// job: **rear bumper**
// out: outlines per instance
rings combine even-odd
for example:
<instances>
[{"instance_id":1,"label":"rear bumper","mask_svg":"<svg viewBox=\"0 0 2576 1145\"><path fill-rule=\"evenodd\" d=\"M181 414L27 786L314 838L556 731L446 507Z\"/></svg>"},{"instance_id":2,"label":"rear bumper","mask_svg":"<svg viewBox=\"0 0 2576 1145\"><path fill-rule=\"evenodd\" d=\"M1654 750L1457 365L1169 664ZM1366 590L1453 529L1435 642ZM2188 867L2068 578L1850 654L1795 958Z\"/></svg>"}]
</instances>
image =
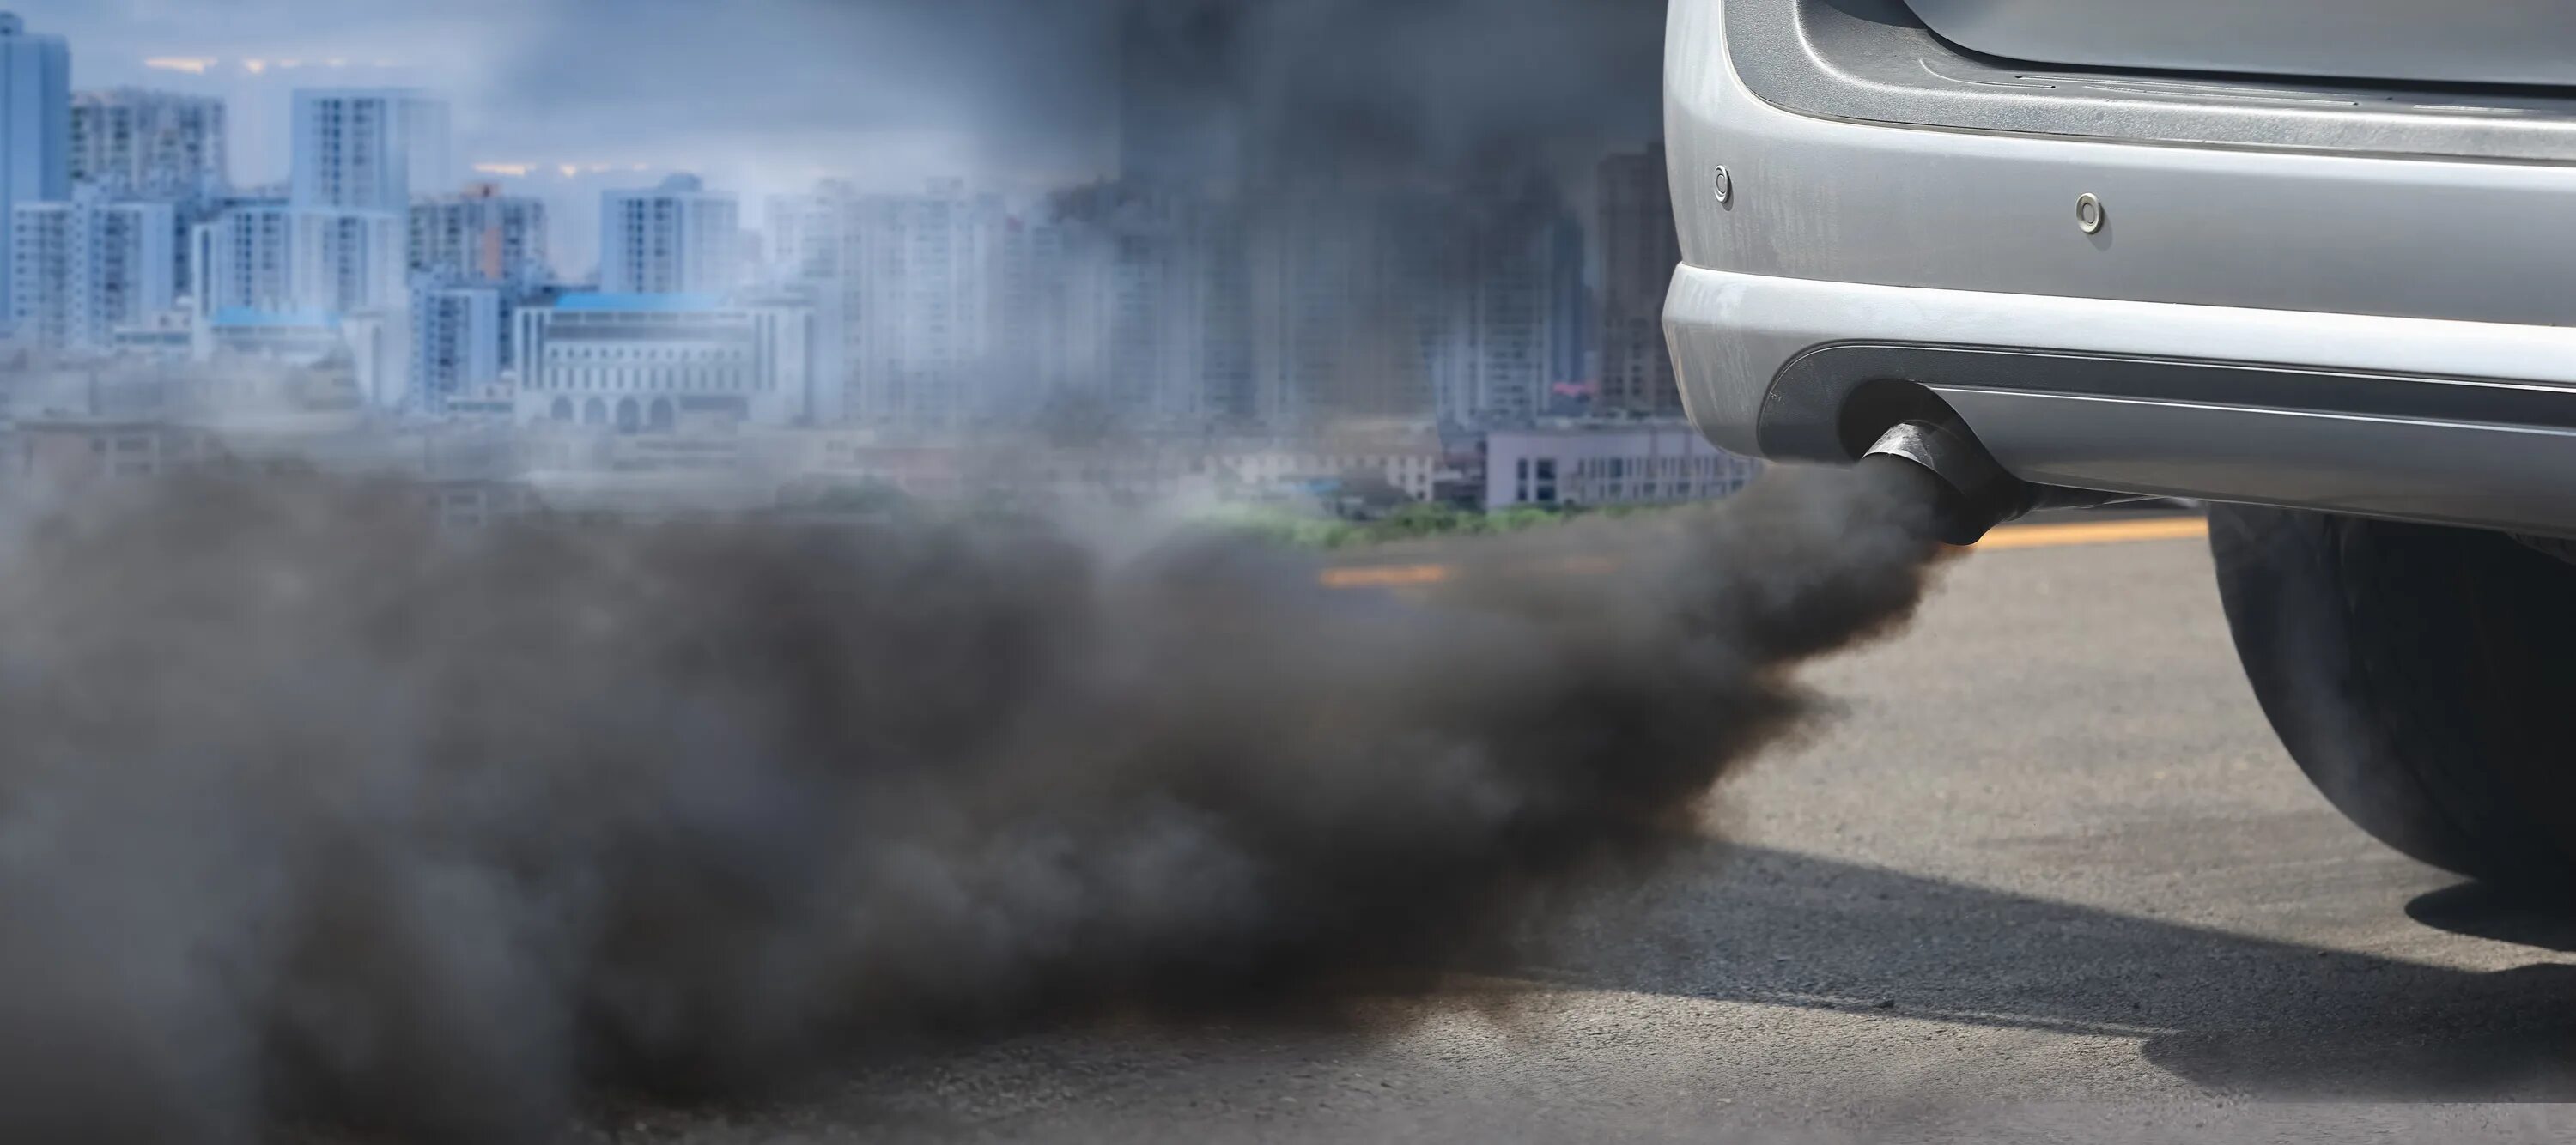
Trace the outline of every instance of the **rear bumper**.
<instances>
[{"instance_id":1,"label":"rear bumper","mask_svg":"<svg viewBox=\"0 0 2576 1145\"><path fill-rule=\"evenodd\" d=\"M1676 276L1664 315L1687 410L1701 431L1730 451L1782 459L1843 462L1857 455L1838 422L1850 394L1872 380L1897 379L1921 384L1953 407L2008 470L2038 484L2280 505L2558 534L2576 532L2576 328L2409 319L1824 282L1683 267Z\"/></svg>"},{"instance_id":2,"label":"rear bumper","mask_svg":"<svg viewBox=\"0 0 2576 1145\"><path fill-rule=\"evenodd\" d=\"M2051 132L2111 120L2122 100L2071 100L2031 110L2024 133L1850 121L1772 105L1743 84L1717 0L1674 0L1668 27L1666 139L1683 260L1692 266L1770 276L1999 292L2548 325L2576 321L2576 161L2510 162L2203 146L2171 141L2125 143ZM2088 193L2104 204L2106 224L2093 234L2078 229L2075 202ZM1726 202L1713 191L1718 166L1729 172ZM2280 113L2283 132L2310 112Z\"/></svg>"},{"instance_id":3,"label":"rear bumper","mask_svg":"<svg viewBox=\"0 0 2576 1145\"><path fill-rule=\"evenodd\" d=\"M2463 157L2498 135L2445 136L2454 154L2401 156L2355 150L2354 140L2404 138L2290 106L2271 124L2255 98L2222 107L2229 139L2192 142L2213 120L2176 120L2127 96L2100 102L2014 95L2017 128L1868 119L1886 83L1840 71L1826 54L1798 57L1824 77L1794 111L1748 88L1742 72L1796 56L1767 50L1760 65L1730 57L1728 11L1718 0L1674 0L1668 27L1666 136L1685 263L1674 281L1665 319L1687 407L1702 432L1729 450L1784 459L1848 460L1842 399L1880 377L1919 382L1948 401L2010 470L2036 482L2567 533L2576 532L2576 328L2576 189L2576 165L2544 158L2555 137L2519 136L2520 159ZM2118 122L2175 131L2129 142L2085 133ZM2077 226L2075 203L2094 194L2108 222L2091 234ZM2269 129L2326 144L2258 145ZM1953 113L1907 94L1899 109ZM1714 194L1717 167L1727 168L1727 199Z\"/></svg>"}]
</instances>

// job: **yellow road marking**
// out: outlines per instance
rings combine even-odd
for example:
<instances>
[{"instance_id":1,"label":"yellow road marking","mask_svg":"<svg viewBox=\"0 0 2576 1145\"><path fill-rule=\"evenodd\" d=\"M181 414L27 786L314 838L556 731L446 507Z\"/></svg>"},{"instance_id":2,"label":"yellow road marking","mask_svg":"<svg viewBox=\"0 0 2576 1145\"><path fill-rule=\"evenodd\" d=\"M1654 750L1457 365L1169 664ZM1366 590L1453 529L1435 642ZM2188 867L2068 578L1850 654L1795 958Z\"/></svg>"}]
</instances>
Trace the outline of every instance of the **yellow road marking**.
<instances>
[{"instance_id":1,"label":"yellow road marking","mask_svg":"<svg viewBox=\"0 0 2576 1145\"><path fill-rule=\"evenodd\" d=\"M1320 575L1321 584L1332 588L1391 587L1433 584L1448 580L1452 574L1452 567L1444 564L1417 564L1413 565L1369 566L1325 569Z\"/></svg>"},{"instance_id":2,"label":"yellow road marking","mask_svg":"<svg viewBox=\"0 0 2576 1145\"><path fill-rule=\"evenodd\" d=\"M1361 566L1325 569L1318 576L1324 586L1334 588L1423 586L1448 581L1456 574L1456 565L1428 563L1424 564ZM1606 556L1588 555L1563 558L1524 566L1517 570L1521 575L1548 575L1597 576L1617 571L1618 562Z\"/></svg>"},{"instance_id":3,"label":"yellow road marking","mask_svg":"<svg viewBox=\"0 0 2576 1145\"><path fill-rule=\"evenodd\" d=\"M1978 551L2038 548L2199 538L2207 536L2207 521L2197 517L2179 517L2005 526L1994 530L1972 548Z\"/></svg>"}]
</instances>

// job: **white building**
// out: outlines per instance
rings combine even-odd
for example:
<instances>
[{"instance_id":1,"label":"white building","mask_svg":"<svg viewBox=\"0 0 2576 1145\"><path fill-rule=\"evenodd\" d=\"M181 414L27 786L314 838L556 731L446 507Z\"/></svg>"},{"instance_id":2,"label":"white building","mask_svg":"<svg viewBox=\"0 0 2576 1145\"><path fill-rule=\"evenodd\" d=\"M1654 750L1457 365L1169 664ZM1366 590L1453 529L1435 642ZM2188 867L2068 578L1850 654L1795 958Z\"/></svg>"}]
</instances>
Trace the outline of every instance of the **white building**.
<instances>
[{"instance_id":1,"label":"white building","mask_svg":"<svg viewBox=\"0 0 2576 1145\"><path fill-rule=\"evenodd\" d=\"M198 285L193 299L199 323L192 354L201 361L228 354L308 360L337 348L350 353L362 397L380 408L395 408L412 400L415 357L406 268L406 216L388 212L301 208L274 202L240 203L192 232Z\"/></svg>"},{"instance_id":2,"label":"white building","mask_svg":"<svg viewBox=\"0 0 2576 1145\"><path fill-rule=\"evenodd\" d=\"M407 301L405 218L384 212L300 208L276 202L237 205L194 231L196 277L195 300L200 315L227 310L353 312L401 308Z\"/></svg>"},{"instance_id":3,"label":"white building","mask_svg":"<svg viewBox=\"0 0 2576 1145\"><path fill-rule=\"evenodd\" d=\"M610 190L602 194L600 276L602 293L706 293L726 291L740 284L744 242L737 199L729 193L707 191L697 176L676 173L651 190Z\"/></svg>"},{"instance_id":4,"label":"white building","mask_svg":"<svg viewBox=\"0 0 2576 1145\"><path fill-rule=\"evenodd\" d=\"M1456 280L1465 284L1452 296L1434 361L1436 413L1441 423L1462 426L1526 425L1544 412L1556 358L1556 294L1560 280L1557 235L1552 229L1533 228L1526 233L1497 233L1489 228L1469 228Z\"/></svg>"},{"instance_id":5,"label":"white building","mask_svg":"<svg viewBox=\"0 0 2576 1145\"><path fill-rule=\"evenodd\" d=\"M344 314L339 319L340 342L349 357L353 382L360 398L370 408L389 411L403 408L415 394L411 379L415 341L409 328L411 314L406 306Z\"/></svg>"},{"instance_id":6,"label":"white building","mask_svg":"<svg viewBox=\"0 0 2576 1145\"><path fill-rule=\"evenodd\" d=\"M841 265L851 416L864 423L913 428L949 427L966 423L991 410L997 368L995 303L1000 284L1000 251L1010 216L997 196L970 194L960 182L942 181L920 195L870 195L851 200L845 217Z\"/></svg>"},{"instance_id":7,"label":"white building","mask_svg":"<svg viewBox=\"0 0 2576 1145\"><path fill-rule=\"evenodd\" d=\"M120 194L164 200L184 199L224 186L228 180L226 107L220 98L127 87L74 93L70 103L69 160L71 180L101 184Z\"/></svg>"},{"instance_id":8,"label":"white building","mask_svg":"<svg viewBox=\"0 0 2576 1145\"><path fill-rule=\"evenodd\" d=\"M167 363L185 362L193 356L196 324L191 314L177 310L166 310L139 323L120 326L111 331L109 350L112 355L129 360L151 359Z\"/></svg>"},{"instance_id":9,"label":"white building","mask_svg":"<svg viewBox=\"0 0 2576 1145\"><path fill-rule=\"evenodd\" d=\"M1526 425L1544 413L1558 354L1558 294L1579 248L1569 251L1556 228L1532 225L1513 211L1485 216L1447 196L1418 189L1327 186L1294 191L1263 202L1246 223L1251 380L1249 405L1258 419L1278 427L1323 426L1353 419L1410 418L1460 426Z\"/></svg>"},{"instance_id":10,"label":"white building","mask_svg":"<svg viewBox=\"0 0 2576 1145\"><path fill-rule=\"evenodd\" d=\"M1256 404L1251 299L1242 211L1231 201L1109 183L1062 193L1034 210L944 179L915 194L863 194L830 182L809 194L771 199L769 258L782 281L821 285L838 298L849 417L862 425L909 431L934 431L1030 417L1070 398L1137 426L1191 429L1250 420ZM1323 296L1343 305L1349 296L1327 289Z\"/></svg>"},{"instance_id":11,"label":"white building","mask_svg":"<svg viewBox=\"0 0 2576 1145\"><path fill-rule=\"evenodd\" d=\"M1593 234L1600 249L1602 281L1596 338L1599 355L1600 407L1670 417L1683 414L1678 385L1660 321L1674 266L1682 259L1665 153L1660 143L1640 153L1608 156L1600 162L1596 187L1598 213Z\"/></svg>"},{"instance_id":12,"label":"white building","mask_svg":"<svg viewBox=\"0 0 2576 1145\"><path fill-rule=\"evenodd\" d=\"M1041 291L1035 311L1016 297L1005 300L1006 338L1030 327L1064 326L1037 358L1042 376L1050 369L1047 359L1063 352L1091 375L1086 379L1048 377L1049 389L1086 382L1120 416L1175 429L1248 419L1254 411L1252 349L1243 218L1236 204L1202 195L1107 183L1057 197L1058 218L1032 229L1037 242L1058 231L1064 253L1052 268L1038 255Z\"/></svg>"},{"instance_id":13,"label":"white building","mask_svg":"<svg viewBox=\"0 0 2576 1145\"><path fill-rule=\"evenodd\" d=\"M1738 491L1759 473L1760 463L1716 448L1684 421L1601 421L1493 431L1487 435L1485 504L1488 511L1523 506L1595 506L1667 503L1723 497Z\"/></svg>"},{"instance_id":14,"label":"white building","mask_svg":"<svg viewBox=\"0 0 2576 1145\"><path fill-rule=\"evenodd\" d=\"M1476 425L1526 423L1543 413L1557 353L1557 295L1568 268L1555 232L1463 218L1450 200L1426 192L1331 189L1247 201L1114 182L1067 192L1032 212L947 181L916 195L862 195L831 187L771 202L772 259L793 278L836 283L841 297L851 418L864 425L927 431L1029 416L1071 396L1129 424L1178 431L1265 426L1279 431L1377 418Z\"/></svg>"},{"instance_id":15,"label":"white building","mask_svg":"<svg viewBox=\"0 0 2576 1145\"><path fill-rule=\"evenodd\" d=\"M437 285L425 281L413 291L411 318L414 344L408 404L413 408L435 413L446 413L451 399L486 393L501 378L504 310L501 289L489 286Z\"/></svg>"},{"instance_id":16,"label":"white building","mask_svg":"<svg viewBox=\"0 0 2576 1145\"><path fill-rule=\"evenodd\" d=\"M290 289L295 307L345 313L402 308L408 301L405 216L381 211L307 209L291 212Z\"/></svg>"},{"instance_id":17,"label":"white building","mask_svg":"<svg viewBox=\"0 0 2576 1145\"><path fill-rule=\"evenodd\" d=\"M1428 501L1433 495L1445 461L1436 435L1424 435L1408 439L1392 438L1375 442L1322 441L1233 447L1212 453L1211 466L1227 476L1237 494L1258 494L1297 482L1318 479L1378 478L1413 500Z\"/></svg>"},{"instance_id":18,"label":"white building","mask_svg":"<svg viewBox=\"0 0 2576 1145\"><path fill-rule=\"evenodd\" d=\"M839 278L844 215L856 192L844 181L826 180L811 193L770 196L765 205L763 245L766 277L773 282L815 281Z\"/></svg>"},{"instance_id":19,"label":"white building","mask_svg":"<svg viewBox=\"0 0 2576 1145\"><path fill-rule=\"evenodd\" d=\"M47 349L97 353L112 350L119 327L148 326L174 304L171 206L161 202L110 202L101 189L85 186L68 202L19 202L13 210L10 241L11 315L17 335Z\"/></svg>"},{"instance_id":20,"label":"white building","mask_svg":"<svg viewBox=\"0 0 2576 1145\"><path fill-rule=\"evenodd\" d=\"M551 308L529 307L518 312L516 367L519 379L516 420L524 425L578 427L630 433L792 424L809 416L815 381L810 375L810 313L798 307L732 305L710 294L567 294Z\"/></svg>"},{"instance_id":21,"label":"white building","mask_svg":"<svg viewBox=\"0 0 2576 1145\"><path fill-rule=\"evenodd\" d=\"M1103 231L1079 219L1015 215L1005 220L998 241L998 272L992 301L993 325L991 387L980 400L1002 414L1039 410L1074 395L1107 403L1114 376L1114 318L1137 294L1118 289L1115 242Z\"/></svg>"},{"instance_id":22,"label":"white building","mask_svg":"<svg viewBox=\"0 0 2576 1145\"><path fill-rule=\"evenodd\" d=\"M396 213L407 212L413 193L452 185L448 106L443 100L414 89L382 88L374 89L298 89L293 95L290 200L297 207Z\"/></svg>"},{"instance_id":23,"label":"white building","mask_svg":"<svg viewBox=\"0 0 2576 1145\"><path fill-rule=\"evenodd\" d=\"M221 357L259 358L295 365L314 365L347 347L339 315L259 309L242 307L222 309L200 316L194 327L191 356L200 363Z\"/></svg>"},{"instance_id":24,"label":"white building","mask_svg":"<svg viewBox=\"0 0 2576 1145\"><path fill-rule=\"evenodd\" d=\"M815 426L839 425L848 419L846 298L832 280L791 281L770 290L740 292L731 297L736 304L754 308L796 310L807 315L807 376L809 395L801 416L804 424Z\"/></svg>"},{"instance_id":25,"label":"white building","mask_svg":"<svg viewBox=\"0 0 2576 1145\"><path fill-rule=\"evenodd\" d=\"M472 183L456 194L416 199L409 208L409 262L412 270L434 274L446 280L491 284L504 283L531 284L546 281L551 275L548 248L547 219L544 202L533 197L503 195L494 183Z\"/></svg>"},{"instance_id":26,"label":"white building","mask_svg":"<svg viewBox=\"0 0 2576 1145\"><path fill-rule=\"evenodd\" d=\"M989 319L1008 281L1026 288L1037 231L1015 234L998 199L969 196L958 182L938 182L924 195L860 194L845 182L824 181L812 193L772 197L767 208L770 271L783 290L805 299L816 317L818 397L812 415L820 422L855 420L880 427L937 428L961 420L992 397L984 388L999 349ZM1022 354L1030 370L1065 366L1072 354ZM1046 340L1034 321L1015 328L1020 339L1033 345ZM1004 249L1009 237L1017 239L1017 263Z\"/></svg>"},{"instance_id":27,"label":"white building","mask_svg":"<svg viewBox=\"0 0 2576 1145\"><path fill-rule=\"evenodd\" d=\"M294 212L284 201L240 201L191 233L193 281L190 292L200 317L233 310L280 312L294 309L292 240Z\"/></svg>"},{"instance_id":28,"label":"white building","mask_svg":"<svg viewBox=\"0 0 2576 1145\"><path fill-rule=\"evenodd\" d=\"M222 98L132 87L71 93L69 144L71 181L101 185L115 198L152 200L172 204L173 283L185 294L196 279L190 233L219 210L229 183L227 110Z\"/></svg>"},{"instance_id":29,"label":"white building","mask_svg":"<svg viewBox=\"0 0 2576 1145\"><path fill-rule=\"evenodd\" d=\"M60 201L70 198L69 153L69 48L61 36L29 34L17 15L0 11L0 218L14 219L14 208L19 202ZM0 316L16 313L10 291L14 273L0 276ZM7 250L0 248L0 266L15 266ZM0 244L6 244L9 228L0 228Z\"/></svg>"},{"instance_id":30,"label":"white building","mask_svg":"<svg viewBox=\"0 0 2576 1145\"><path fill-rule=\"evenodd\" d=\"M1461 335L1454 270L1461 246L1452 204L1435 195L1359 192L1327 187L1278 197L1249 222L1248 289L1255 417L1276 427L1321 426L1349 419L1431 419L1439 406L1437 368L1445 356L1456 354Z\"/></svg>"},{"instance_id":31,"label":"white building","mask_svg":"<svg viewBox=\"0 0 2576 1145\"><path fill-rule=\"evenodd\" d=\"M414 283L410 405L431 412L488 411L496 402L506 407L501 371L514 357L515 315L520 306L539 295L550 276L546 205L535 197L503 195L494 183L471 183L455 194L415 200L408 215L408 262Z\"/></svg>"}]
</instances>

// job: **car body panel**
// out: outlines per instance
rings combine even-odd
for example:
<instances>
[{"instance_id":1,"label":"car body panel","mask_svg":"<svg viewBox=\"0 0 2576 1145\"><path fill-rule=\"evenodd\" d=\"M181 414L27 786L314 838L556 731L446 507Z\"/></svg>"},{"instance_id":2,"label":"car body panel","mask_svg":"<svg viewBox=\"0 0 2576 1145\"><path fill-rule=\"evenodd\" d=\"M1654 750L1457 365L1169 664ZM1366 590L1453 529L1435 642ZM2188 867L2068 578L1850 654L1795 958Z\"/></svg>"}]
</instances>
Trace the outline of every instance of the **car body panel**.
<instances>
[{"instance_id":1,"label":"car body panel","mask_svg":"<svg viewBox=\"0 0 2576 1145\"><path fill-rule=\"evenodd\" d=\"M1898 0L1727 0L1723 12L1729 59L1745 88L1775 107L1814 117L1970 131L2213 147L2522 162L2576 162L2576 89L2522 90L2154 73L2037 65L1966 54L1931 32Z\"/></svg>"},{"instance_id":2,"label":"car body panel","mask_svg":"<svg viewBox=\"0 0 2576 1145\"><path fill-rule=\"evenodd\" d=\"M1729 64L1714 0L1678 0L1673 7L1665 134L1685 263L1765 275L1943 288L2529 323L2576 320L2576 167L2183 147L1893 127L1816 118L1775 108L1746 89ZM2089 192L2105 204L2107 225L2090 236L2077 228L2075 199ZM1729 201L1714 201L1713 171L1729 170Z\"/></svg>"},{"instance_id":3,"label":"car body panel","mask_svg":"<svg viewBox=\"0 0 2576 1145\"><path fill-rule=\"evenodd\" d=\"M1907 0L1914 13L1944 37L1974 51L2021 60L2127 68L2503 84L2576 84L2576 6L2561 0L2472 0L2448 4L2409 0Z\"/></svg>"}]
</instances>

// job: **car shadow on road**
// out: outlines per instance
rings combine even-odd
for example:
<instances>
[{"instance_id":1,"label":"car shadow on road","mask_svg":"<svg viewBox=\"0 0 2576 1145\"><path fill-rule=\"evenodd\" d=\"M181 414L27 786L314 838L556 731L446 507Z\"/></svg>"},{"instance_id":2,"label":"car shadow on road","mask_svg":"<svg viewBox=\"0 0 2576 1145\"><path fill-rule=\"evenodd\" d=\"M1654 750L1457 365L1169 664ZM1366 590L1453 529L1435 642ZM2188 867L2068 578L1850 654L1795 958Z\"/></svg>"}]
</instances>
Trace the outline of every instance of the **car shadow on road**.
<instances>
[{"instance_id":1,"label":"car shadow on road","mask_svg":"<svg viewBox=\"0 0 2576 1145\"><path fill-rule=\"evenodd\" d=\"M2477 882L2466 882L2420 895L2406 904L2406 915L2420 923L2450 932L2560 952L2576 953L2576 903L2563 894L2518 890Z\"/></svg>"},{"instance_id":2,"label":"car shadow on road","mask_svg":"<svg viewBox=\"0 0 2576 1145\"><path fill-rule=\"evenodd\" d=\"M2576 966L2541 964L2498 973L2475 973L2249 937L2037 899L1776 850L1711 848L1637 894L1585 911L1571 923L1536 977L1562 985L1896 1015L1960 1023L2138 1038L2146 1060L2212 1094L2295 1099L2570 1101L2576 1089Z\"/></svg>"}]
</instances>

